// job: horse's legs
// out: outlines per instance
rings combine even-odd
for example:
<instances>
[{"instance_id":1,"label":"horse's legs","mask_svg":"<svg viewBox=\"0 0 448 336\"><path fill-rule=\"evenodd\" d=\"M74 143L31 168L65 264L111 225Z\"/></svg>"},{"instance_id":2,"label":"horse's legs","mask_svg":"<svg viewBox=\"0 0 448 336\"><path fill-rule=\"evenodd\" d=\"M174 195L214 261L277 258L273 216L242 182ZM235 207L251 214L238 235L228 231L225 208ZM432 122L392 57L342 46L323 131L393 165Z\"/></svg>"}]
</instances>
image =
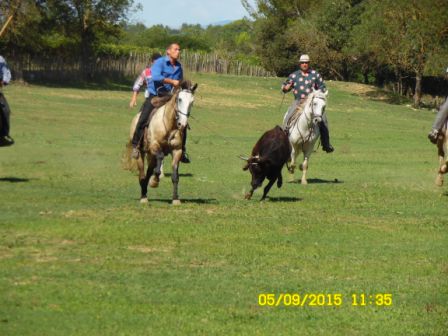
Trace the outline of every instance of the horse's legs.
<instances>
[{"instance_id":1,"label":"horse's legs","mask_svg":"<svg viewBox=\"0 0 448 336\"><path fill-rule=\"evenodd\" d=\"M297 144L292 144L291 158L289 164L288 170L290 174L289 180L290 182L294 182L294 173L296 166L296 160L300 150Z\"/></svg>"},{"instance_id":2,"label":"horse's legs","mask_svg":"<svg viewBox=\"0 0 448 336\"><path fill-rule=\"evenodd\" d=\"M164 178L165 177L164 170L164 163L162 159L162 162L160 170L161 174L160 172L160 178Z\"/></svg>"},{"instance_id":3,"label":"horse's legs","mask_svg":"<svg viewBox=\"0 0 448 336\"><path fill-rule=\"evenodd\" d=\"M445 159L445 154L444 147L445 137L443 140L439 140L437 144L438 149L439 163L439 168L437 176L435 182L437 186L443 186L444 181L444 177L443 175L447 172L448 168L447 167L447 163Z\"/></svg>"},{"instance_id":4,"label":"horse's legs","mask_svg":"<svg viewBox=\"0 0 448 336\"><path fill-rule=\"evenodd\" d=\"M296 159L298 150L297 149L295 144L292 144L292 147L288 169L291 174L294 174L294 172L296 165Z\"/></svg>"},{"instance_id":5,"label":"horse's legs","mask_svg":"<svg viewBox=\"0 0 448 336\"><path fill-rule=\"evenodd\" d=\"M138 159L137 160L137 164L139 175L138 177L140 186L141 188L141 201L142 203L147 202L147 189L146 187L146 192L144 187L145 183L145 178L144 167L145 169L144 155L140 155Z\"/></svg>"},{"instance_id":6,"label":"horse's legs","mask_svg":"<svg viewBox=\"0 0 448 336\"><path fill-rule=\"evenodd\" d=\"M160 180L159 177L161 173L161 167L163 162L164 156L163 152L161 151L160 151L155 155L156 163L154 171L154 175L150 177L150 186L153 188L157 188Z\"/></svg>"},{"instance_id":7,"label":"horse's legs","mask_svg":"<svg viewBox=\"0 0 448 336\"><path fill-rule=\"evenodd\" d=\"M306 156L304 156L304 160L303 162L300 166L300 170L302 171L301 184L305 185L307 184L306 173L307 175L308 165L308 157Z\"/></svg>"},{"instance_id":8,"label":"horse's legs","mask_svg":"<svg viewBox=\"0 0 448 336\"><path fill-rule=\"evenodd\" d=\"M273 184L274 184L277 179L276 177L269 180L269 181L265 188L264 189L263 195L261 199L261 201L265 200L266 197Z\"/></svg>"},{"instance_id":9,"label":"horse's legs","mask_svg":"<svg viewBox=\"0 0 448 336\"><path fill-rule=\"evenodd\" d=\"M172 160L172 175L171 177L173 185L173 192L172 203L173 205L177 205L181 204L181 203L178 196L178 188L179 176L178 172L179 164L182 154L182 150L177 149L179 150L173 150L172 155L173 159Z\"/></svg>"},{"instance_id":10,"label":"horse's legs","mask_svg":"<svg viewBox=\"0 0 448 336\"><path fill-rule=\"evenodd\" d=\"M141 194L141 198L140 202L143 203L147 203L148 201L147 197L148 183L151 176L153 172L155 165L155 160L152 156L148 158L148 167L146 173L146 175L142 178L140 178Z\"/></svg>"}]
</instances>

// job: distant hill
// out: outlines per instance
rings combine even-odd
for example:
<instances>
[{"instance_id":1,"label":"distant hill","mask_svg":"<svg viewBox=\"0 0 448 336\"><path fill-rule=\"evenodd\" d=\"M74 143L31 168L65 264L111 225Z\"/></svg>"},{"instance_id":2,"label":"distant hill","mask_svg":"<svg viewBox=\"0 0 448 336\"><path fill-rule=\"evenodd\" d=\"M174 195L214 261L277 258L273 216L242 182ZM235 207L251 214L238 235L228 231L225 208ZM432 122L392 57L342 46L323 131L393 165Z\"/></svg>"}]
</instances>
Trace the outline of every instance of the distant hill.
<instances>
[{"instance_id":1,"label":"distant hill","mask_svg":"<svg viewBox=\"0 0 448 336\"><path fill-rule=\"evenodd\" d=\"M230 23L236 20L223 20L221 21L215 22L204 25L201 25L205 28L210 25L215 26L222 26Z\"/></svg>"}]
</instances>

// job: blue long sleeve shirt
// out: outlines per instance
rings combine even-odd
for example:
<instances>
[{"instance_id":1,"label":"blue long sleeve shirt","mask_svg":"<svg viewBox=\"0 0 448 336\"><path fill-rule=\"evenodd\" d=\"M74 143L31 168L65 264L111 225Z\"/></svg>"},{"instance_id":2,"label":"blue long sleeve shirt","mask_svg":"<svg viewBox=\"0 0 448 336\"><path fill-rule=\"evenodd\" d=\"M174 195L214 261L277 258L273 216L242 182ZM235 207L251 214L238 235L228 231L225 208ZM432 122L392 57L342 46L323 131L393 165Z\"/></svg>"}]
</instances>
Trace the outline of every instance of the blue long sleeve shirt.
<instances>
[{"instance_id":1,"label":"blue long sleeve shirt","mask_svg":"<svg viewBox=\"0 0 448 336\"><path fill-rule=\"evenodd\" d=\"M180 64L177 60L174 66L172 65L168 56L163 56L156 60L153 64L151 68L151 78L147 89L151 95L158 95L158 93L169 91L173 88L171 84L164 84L162 80L167 79L182 80L183 78L183 71L181 63Z\"/></svg>"}]
</instances>

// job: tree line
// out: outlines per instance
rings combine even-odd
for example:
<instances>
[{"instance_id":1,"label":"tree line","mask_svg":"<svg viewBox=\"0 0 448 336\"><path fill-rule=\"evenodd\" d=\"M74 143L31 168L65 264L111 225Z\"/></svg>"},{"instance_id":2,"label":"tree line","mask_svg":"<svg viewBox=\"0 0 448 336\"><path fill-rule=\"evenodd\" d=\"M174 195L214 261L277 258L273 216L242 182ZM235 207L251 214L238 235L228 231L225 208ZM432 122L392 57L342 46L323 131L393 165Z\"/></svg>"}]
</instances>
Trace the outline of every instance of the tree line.
<instances>
[{"instance_id":1,"label":"tree line","mask_svg":"<svg viewBox=\"0 0 448 336\"><path fill-rule=\"evenodd\" d=\"M176 41L185 49L202 53L210 53L226 60L261 66L268 71L284 77L297 68L300 53L309 54L318 70L327 78L332 79L363 82L380 86L390 83L394 85L396 92L413 96L415 106L420 106L422 91L428 91L428 78L435 78L432 83L444 83L442 77L447 67L448 51L448 4L446 0L241 0L249 17L220 26L185 24L178 28L161 25L147 27L140 23L129 23L130 14L141 9L134 0L2 0L0 4L0 20L3 24L13 13L14 17L7 31L0 40L0 52L17 59L24 55L50 59L56 58L78 62L87 70L102 56L124 57L133 53L154 50L163 51L167 44Z\"/></svg>"}]
</instances>

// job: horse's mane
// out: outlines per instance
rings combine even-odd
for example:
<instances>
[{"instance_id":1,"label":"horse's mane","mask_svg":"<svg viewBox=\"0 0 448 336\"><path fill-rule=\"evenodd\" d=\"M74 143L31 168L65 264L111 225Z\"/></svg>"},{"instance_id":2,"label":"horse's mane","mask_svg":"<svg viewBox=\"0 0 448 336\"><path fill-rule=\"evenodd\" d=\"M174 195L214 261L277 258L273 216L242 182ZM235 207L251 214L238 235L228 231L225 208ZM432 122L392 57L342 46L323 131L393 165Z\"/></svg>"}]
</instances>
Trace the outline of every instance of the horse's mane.
<instances>
[{"instance_id":1,"label":"horse's mane","mask_svg":"<svg viewBox=\"0 0 448 336\"><path fill-rule=\"evenodd\" d=\"M185 79L181 81L180 86L180 90L191 90L192 86L192 82L189 80L185 80Z\"/></svg>"},{"instance_id":2,"label":"horse's mane","mask_svg":"<svg viewBox=\"0 0 448 336\"><path fill-rule=\"evenodd\" d=\"M310 106L312 106L311 105L313 98L320 98L325 100L327 99L326 94L319 89L320 90L313 90L307 97L305 103L305 107Z\"/></svg>"}]
</instances>

